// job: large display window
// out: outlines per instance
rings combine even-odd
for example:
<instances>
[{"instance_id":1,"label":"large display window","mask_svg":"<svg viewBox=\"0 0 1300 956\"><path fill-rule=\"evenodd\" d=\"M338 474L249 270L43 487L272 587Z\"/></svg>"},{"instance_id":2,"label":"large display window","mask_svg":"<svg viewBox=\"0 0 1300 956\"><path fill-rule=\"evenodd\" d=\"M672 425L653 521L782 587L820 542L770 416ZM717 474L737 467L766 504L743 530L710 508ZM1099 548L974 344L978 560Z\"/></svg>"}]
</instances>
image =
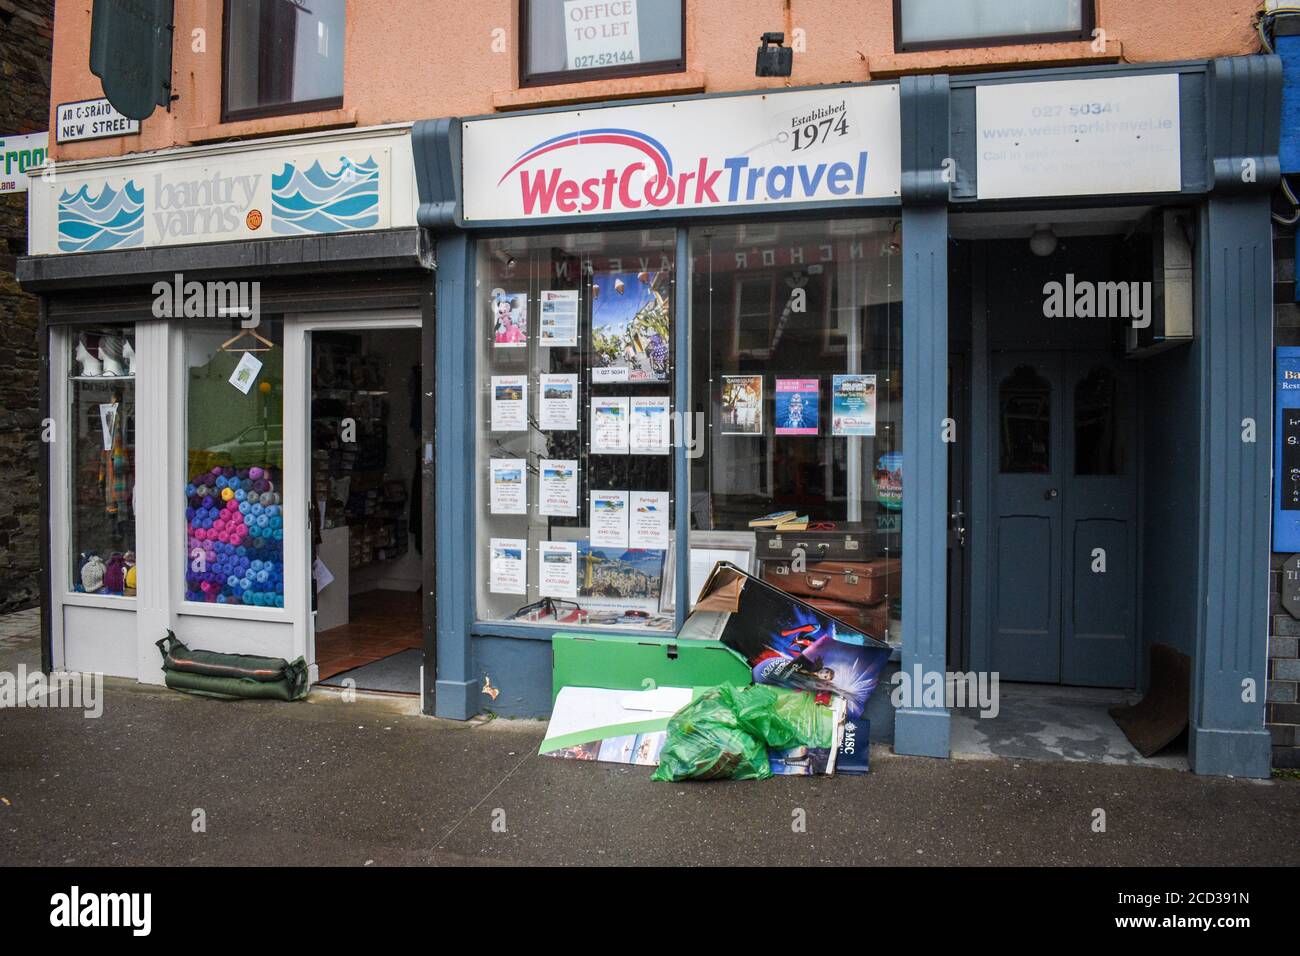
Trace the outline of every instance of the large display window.
<instances>
[{"instance_id":1,"label":"large display window","mask_svg":"<svg viewBox=\"0 0 1300 956\"><path fill-rule=\"evenodd\" d=\"M901 638L901 523L903 516L901 229L898 219L712 225L691 230L691 409L708 423L708 439L691 464L691 590L695 595L715 557L734 561L872 636L898 644Z\"/></svg>"},{"instance_id":2,"label":"large display window","mask_svg":"<svg viewBox=\"0 0 1300 956\"><path fill-rule=\"evenodd\" d=\"M187 451L184 494L186 536L184 597L188 601L278 608L284 606L283 447L284 377L281 321L264 319L251 328L236 321L207 323L185 329Z\"/></svg>"},{"instance_id":3,"label":"large display window","mask_svg":"<svg viewBox=\"0 0 1300 956\"><path fill-rule=\"evenodd\" d=\"M674 229L487 240L481 243L475 325L478 345L477 458L477 611L480 620L533 624L617 627L669 631L675 623L664 587L673 539L674 471L670 444L674 366L675 234Z\"/></svg>"},{"instance_id":4,"label":"large display window","mask_svg":"<svg viewBox=\"0 0 1300 956\"><path fill-rule=\"evenodd\" d=\"M71 566L70 587L74 592L107 596L131 596L136 593L137 577L135 553L136 497L135 451L136 409L134 326L86 329L73 336L68 364L71 440L69 465Z\"/></svg>"}]
</instances>

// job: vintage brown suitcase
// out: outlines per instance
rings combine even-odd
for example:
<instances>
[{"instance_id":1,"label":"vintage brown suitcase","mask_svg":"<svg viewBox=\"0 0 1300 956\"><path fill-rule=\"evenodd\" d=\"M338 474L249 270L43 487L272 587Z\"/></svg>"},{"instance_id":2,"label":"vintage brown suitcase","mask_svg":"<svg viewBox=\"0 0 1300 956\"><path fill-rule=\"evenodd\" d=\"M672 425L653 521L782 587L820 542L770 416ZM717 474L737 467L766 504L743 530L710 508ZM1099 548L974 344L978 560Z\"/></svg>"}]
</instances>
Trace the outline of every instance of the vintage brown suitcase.
<instances>
[{"instance_id":1,"label":"vintage brown suitcase","mask_svg":"<svg viewBox=\"0 0 1300 956\"><path fill-rule=\"evenodd\" d=\"M794 595L854 605L871 605L879 603L898 590L900 582L901 560L896 558L879 558L865 561L825 561L809 563L804 571L792 570L791 563L784 561L765 561L763 565L763 580Z\"/></svg>"},{"instance_id":2,"label":"vintage brown suitcase","mask_svg":"<svg viewBox=\"0 0 1300 956\"><path fill-rule=\"evenodd\" d=\"M872 529L862 524L840 523L832 531L778 531L770 529L757 529L757 557L763 560L784 558L793 560L797 548L807 562L827 560L865 560L874 556L873 548L874 542Z\"/></svg>"},{"instance_id":3,"label":"vintage brown suitcase","mask_svg":"<svg viewBox=\"0 0 1300 956\"><path fill-rule=\"evenodd\" d=\"M884 602L871 606L861 606L813 598L808 598L807 602L818 609L876 639L885 640L889 622L889 604Z\"/></svg>"}]
</instances>

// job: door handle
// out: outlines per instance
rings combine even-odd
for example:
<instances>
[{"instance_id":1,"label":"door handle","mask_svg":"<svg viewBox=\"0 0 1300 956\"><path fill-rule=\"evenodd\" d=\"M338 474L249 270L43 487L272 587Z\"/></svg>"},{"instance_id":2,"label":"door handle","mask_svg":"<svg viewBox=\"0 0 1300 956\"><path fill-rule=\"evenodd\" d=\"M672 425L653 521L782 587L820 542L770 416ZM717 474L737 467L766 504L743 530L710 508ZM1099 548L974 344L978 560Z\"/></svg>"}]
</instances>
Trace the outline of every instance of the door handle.
<instances>
[{"instance_id":1,"label":"door handle","mask_svg":"<svg viewBox=\"0 0 1300 956\"><path fill-rule=\"evenodd\" d=\"M1057 488L1051 488L1045 492L1044 496L1045 500L1050 501L1058 497L1059 493Z\"/></svg>"}]
</instances>

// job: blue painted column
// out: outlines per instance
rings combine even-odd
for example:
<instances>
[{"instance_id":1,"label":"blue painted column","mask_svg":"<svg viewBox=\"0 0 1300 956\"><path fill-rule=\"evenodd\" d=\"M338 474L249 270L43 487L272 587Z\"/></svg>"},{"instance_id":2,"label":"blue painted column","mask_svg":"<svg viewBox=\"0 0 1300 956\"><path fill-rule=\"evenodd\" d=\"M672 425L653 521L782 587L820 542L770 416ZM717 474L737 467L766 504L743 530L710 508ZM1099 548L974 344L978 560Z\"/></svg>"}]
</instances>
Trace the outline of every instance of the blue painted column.
<instances>
[{"instance_id":1,"label":"blue painted column","mask_svg":"<svg viewBox=\"0 0 1300 956\"><path fill-rule=\"evenodd\" d=\"M475 243L465 232L440 234L437 244L436 311L437 374L436 379L436 518L437 670L435 690L435 716L465 720L478 712L478 690L474 676L470 628L473 616L474 495L475 491L473 414L477 393L471 300L475 266Z\"/></svg>"},{"instance_id":2,"label":"blue painted column","mask_svg":"<svg viewBox=\"0 0 1300 956\"><path fill-rule=\"evenodd\" d=\"M905 77L901 84L903 180L903 402L904 504L902 526L902 667L914 693L896 713L894 749L897 753L938 757L949 756L950 713L944 705L925 707L915 675L944 675L946 667L947 623L947 447L943 441L943 420L948 416L948 184L943 160L949 156L947 76Z\"/></svg>"},{"instance_id":3,"label":"blue painted column","mask_svg":"<svg viewBox=\"0 0 1300 956\"><path fill-rule=\"evenodd\" d=\"M1197 349L1201 376L1200 469L1200 527L1197 575L1197 627L1190 722L1190 762L1195 773L1268 777L1271 739L1263 724L1265 713L1272 434L1272 236L1269 195L1281 178L1278 157L1282 66L1276 57L1252 56L1213 60L1207 73L1207 130L1209 173L1214 187L1200 219L1198 259L1200 308Z\"/></svg>"}]
</instances>

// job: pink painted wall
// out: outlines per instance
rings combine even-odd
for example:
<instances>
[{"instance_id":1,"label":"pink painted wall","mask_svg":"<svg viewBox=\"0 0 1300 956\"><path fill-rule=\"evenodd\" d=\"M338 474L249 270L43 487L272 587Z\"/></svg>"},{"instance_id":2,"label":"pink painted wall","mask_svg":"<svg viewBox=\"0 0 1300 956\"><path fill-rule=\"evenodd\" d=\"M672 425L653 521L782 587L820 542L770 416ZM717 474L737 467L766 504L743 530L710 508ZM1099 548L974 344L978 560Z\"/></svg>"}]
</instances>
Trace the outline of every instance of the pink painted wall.
<instances>
[{"instance_id":1,"label":"pink painted wall","mask_svg":"<svg viewBox=\"0 0 1300 956\"><path fill-rule=\"evenodd\" d=\"M1083 42L894 54L891 0L687 0L687 74L517 89L517 0L353 0L348 4L344 104L341 110L220 125L222 0L178 0L173 70L174 93L180 95L170 112L156 111L137 136L52 147L56 161L114 155L196 143L354 125L365 126L438 116L463 115L608 98L705 91L711 92L864 80L922 72L952 72L989 67L1027 68L1046 64L1167 61L1253 53L1259 48L1250 22L1259 0L1097 0L1099 25L1106 31L1104 49ZM99 81L87 69L91 0L57 0L52 79L52 104L102 96ZM752 72L760 32L784 29L788 43L802 29L806 50L796 53L793 78L760 80ZM493 52L503 38L506 51Z\"/></svg>"}]
</instances>

